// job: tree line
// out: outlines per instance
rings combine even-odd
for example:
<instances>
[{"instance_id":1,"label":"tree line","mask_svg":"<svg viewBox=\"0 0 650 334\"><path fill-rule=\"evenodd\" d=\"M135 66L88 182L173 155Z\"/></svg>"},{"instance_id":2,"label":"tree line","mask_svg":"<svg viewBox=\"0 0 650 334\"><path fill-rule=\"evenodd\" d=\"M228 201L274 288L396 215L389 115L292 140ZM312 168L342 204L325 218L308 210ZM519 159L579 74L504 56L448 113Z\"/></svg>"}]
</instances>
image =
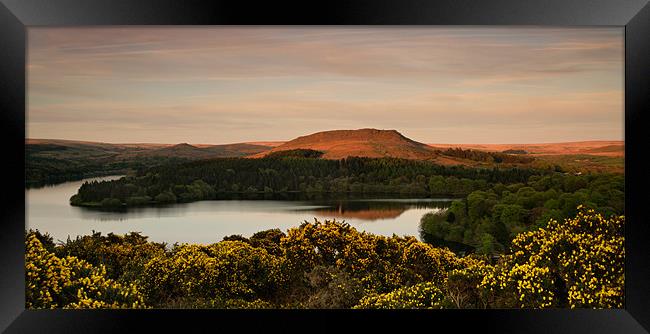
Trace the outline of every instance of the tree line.
<instances>
[{"instance_id":1,"label":"tree line","mask_svg":"<svg viewBox=\"0 0 650 334\"><path fill-rule=\"evenodd\" d=\"M459 148L449 148L445 150L438 150L439 153L443 155L483 162L494 163L516 163L523 164L532 163L535 159L531 157L516 155L512 154L523 154L520 152L526 152L519 150L513 150L501 152L493 152L474 150L466 150Z\"/></svg>"},{"instance_id":2,"label":"tree line","mask_svg":"<svg viewBox=\"0 0 650 334\"><path fill-rule=\"evenodd\" d=\"M301 192L306 193L382 193L405 194L421 197L434 195L449 196L465 195L477 190L487 190L494 184L509 184L525 182L531 175L545 175L553 172L549 170L523 168L469 168L461 166L442 166L432 162L390 158L364 158L354 157L338 160L312 159L292 156L306 152L294 152L287 156L276 156L257 159L235 158L222 158L184 163L171 166L159 166L139 171L137 175L112 181L85 182L71 199L71 204L109 207L182 202L219 198L223 198L224 194Z\"/></svg>"}]
</instances>

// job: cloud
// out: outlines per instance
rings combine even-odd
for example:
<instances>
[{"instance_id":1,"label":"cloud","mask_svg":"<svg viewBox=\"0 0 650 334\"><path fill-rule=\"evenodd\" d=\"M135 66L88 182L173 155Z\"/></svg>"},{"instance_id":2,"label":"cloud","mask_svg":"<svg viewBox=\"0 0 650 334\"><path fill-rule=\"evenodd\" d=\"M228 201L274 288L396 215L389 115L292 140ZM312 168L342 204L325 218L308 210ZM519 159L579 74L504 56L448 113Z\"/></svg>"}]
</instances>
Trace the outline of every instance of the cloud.
<instances>
[{"instance_id":1,"label":"cloud","mask_svg":"<svg viewBox=\"0 0 650 334\"><path fill-rule=\"evenodd\" d=\"M623 33L620 28L441 28L415 27L377 28L349 27L307 28L265 27L235 28L227 27L158 28L126 27L122 28L29 28L28 35L28 125L30 136L113 141L191 142L200 138L205 142L284 139L323 127L340 128L376 126L410 131L426 137L421 141L437 141L441 129L456 129L449 138L459 142L492 141L479 134L486 126L499 126L499 137L513 141L529 141L520 130L528 126L545 127L549 140L563 141L572 125L585 140L606 135L621 138L622 124Z\"/></svg>"}]
</instances>

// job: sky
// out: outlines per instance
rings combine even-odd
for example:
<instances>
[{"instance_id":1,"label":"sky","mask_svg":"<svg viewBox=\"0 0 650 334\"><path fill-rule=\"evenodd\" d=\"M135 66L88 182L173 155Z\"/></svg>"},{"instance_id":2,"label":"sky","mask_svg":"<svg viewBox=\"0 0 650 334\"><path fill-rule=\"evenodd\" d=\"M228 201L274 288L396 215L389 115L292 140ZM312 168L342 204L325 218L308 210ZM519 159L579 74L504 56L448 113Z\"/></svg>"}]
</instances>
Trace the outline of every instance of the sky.
<instances>
[{"instance_id":1,"label":"sky","mask_svg":"<svg viewBox=\"0 0 650 334\"><path fill-rule=\"evenodd\" d=\"M28 86L27 137L127 143L180 143L213 144L258 141L289 140L299 136L325 130L366 128L395 129L411 139L426 143L535 143L592 140L624 140L624 95L623 84L624 58L624 28L474 27L213 27L99 27L29 28L27 70Z\"/></svg>"}]
</instances>

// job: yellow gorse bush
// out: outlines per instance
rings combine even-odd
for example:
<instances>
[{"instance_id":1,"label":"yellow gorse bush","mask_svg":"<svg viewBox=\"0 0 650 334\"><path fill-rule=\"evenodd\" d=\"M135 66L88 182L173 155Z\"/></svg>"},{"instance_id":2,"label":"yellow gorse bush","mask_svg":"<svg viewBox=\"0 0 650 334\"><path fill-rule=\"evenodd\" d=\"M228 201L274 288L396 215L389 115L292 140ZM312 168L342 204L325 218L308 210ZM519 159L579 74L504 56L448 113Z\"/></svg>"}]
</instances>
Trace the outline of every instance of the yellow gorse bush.
<instances>
[{"instance_id":1,"label":"yellow gorse bush","mask_svg":"<svg viewBox=\"0 0 650 334\"><path fill-rule=\"evenodd\" d=\"M620 216L607 219L593 210L579 206L577 217L560 222L551 220L546 228L520 234L513 240L511 253L505 256L483 280L480 287L489 291L496 300L497 305L508 307L545 308L549 307L594 308L623 308L624 294L624 217Z\"/></svg>"},{"instance_id":2,"label":"yellow gorse bush","mask_svg":"<svg viewBox=\"0 0 650 334\"><path fill-rule=\"evenodd\" d=\"M38 309L45 308L144 308L143 298L135 284L123 285L105 277L106 271L104 266L95 267L86 262L75 257L68 257L60 258L45 249L39 240L31 233L26 239L25 271L26 279L26 308Z\"/></svg>"},{"instance_id":3,"label":"yellow gorse bush","mask_svg":"<svg viewBox=\"0 0 650 334\"><path fill-rule=\"evenodd\" d=\"M311 223L307 222L296 228L289 229L286 237L282 238L281 243L286 259L293 270L300 271L322 265L336 267L350 273L361 281L368 290L386 292L408 285L428 280L442 281L449 270L460 267L459 260L454 253L446 249L442 249L420 242L415 237L381 236L358 231L348 224L332 220Z\"/></svg>"},{"instance_id":4,"label":"yellow gorse bush","mask_svg":"<svg viewBox=\"0 0 650 334\"><path fill-rule=\"evenodd\" d=\"M153 302L160 302L167 298L184 298L188 297L212 299L234 299L241 298L253 300L256 295L268 295L281 283L283 279L280 267L282 263L281 258L269 254L266 250L254 247L241 241L224 241L211 245L183 245L174 250L169 256L155 258L145 265L144 272L139 281L147 295L147 299Z\"/></svg>"},{"instance_id":5,"label":"yellow gorse bush","mask_svg":"<svg viewBox=\"0 0 650 334\"><path fill-rule=\"evenodd\" d=\"M624 298L624 216L606 218L590 209L579 207L577 216L562 222L551 220L546 227L517 235L512 242L511 250L496 261L486 256L471 255L459 257L449 250L424 243L413 237L385 237L358 231L348 224L332 220L307 222L284 233L279 231L261 232L254 238L233 237L210 245L185 244L168 249L136 234L103 237L96 233L56 247L42 235L31 232L26 236L26 308L136 308L144 306L178 308L275 308L312 307L400 308L542 308L554 307L599 308L622 307Z\"/></svg>"},{"instance_id":6,"label":"yellow gorse bush","mask_svg":"<svg viewBox=\"0 0 650 334\"><path fill-rule=\"evenodd\" d=\"M423 308L430 309L434 308L438 309L442 308L442 303L444 296L440 290L437 283L431 282L427 282L397 289L391 292L377 295L371 295L363 298L355 308L359 309L363 308L378 309L419 309Z\"/></svg>"}]
</instances>

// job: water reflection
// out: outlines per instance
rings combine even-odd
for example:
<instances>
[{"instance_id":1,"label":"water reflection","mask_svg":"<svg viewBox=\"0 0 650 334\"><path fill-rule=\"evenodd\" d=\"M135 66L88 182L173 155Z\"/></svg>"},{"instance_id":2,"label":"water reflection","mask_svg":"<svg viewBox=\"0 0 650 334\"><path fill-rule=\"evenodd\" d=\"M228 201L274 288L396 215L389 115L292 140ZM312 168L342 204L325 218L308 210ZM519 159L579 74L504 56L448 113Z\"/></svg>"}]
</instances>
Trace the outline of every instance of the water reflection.
<instances>
[{"instance_id":1,"label":"water reflection","mask_svg":"<svg viewBox=\"0 0 650 334\"><path fill-rule=\"evenodd\" d=\"M450 202L446 199L382 199L360 200L335 200L301 201L255 200L227 200L205 201L144 207L135 207L119 210L102 210L91 208L74 207L73 211L82 219L86 220L115 221L123 221L148 217L155 217L159 218L187 216L189 212L197 213L222 212L249 213L253 212L270 213L285 213L340 220L357 219L367 221L372 221L397 218L407 211L412 210L425 210L429 212L447 208Z\"/></svg>"},{"instance_id":2,"label":"water reflection","mask_svg":"<svg viewBox=\"0 0 650 334\"><path fill-rule=\"evenodd\" d=\"M385 219L393 219L398 217L408 210L415 209L421 210L426 209L443 209L448 207L449 202L436 199L376 199L372 200L353 200L321 202L320 208L303 210L313 212L316 216L329 218L346 219L353 218L361 220L370 221Z\"/></svg>"}]
</instances>

